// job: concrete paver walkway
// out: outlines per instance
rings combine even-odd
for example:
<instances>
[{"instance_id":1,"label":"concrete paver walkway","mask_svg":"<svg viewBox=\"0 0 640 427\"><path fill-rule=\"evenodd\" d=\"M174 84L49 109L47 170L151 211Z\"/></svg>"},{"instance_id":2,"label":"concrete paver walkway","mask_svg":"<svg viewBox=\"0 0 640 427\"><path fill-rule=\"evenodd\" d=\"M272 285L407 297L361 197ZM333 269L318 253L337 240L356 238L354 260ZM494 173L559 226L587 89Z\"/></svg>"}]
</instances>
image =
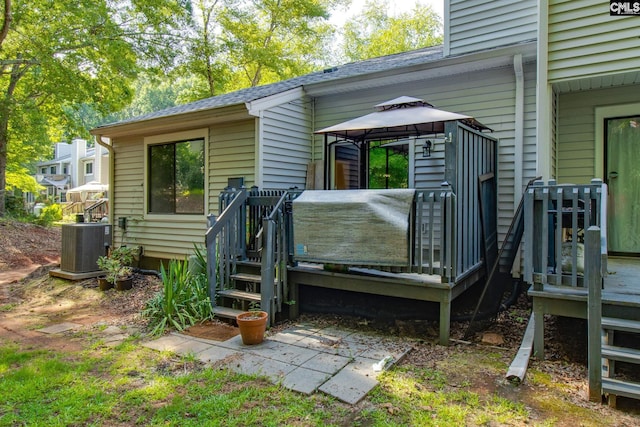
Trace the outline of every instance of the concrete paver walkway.
<instances>
[{"instance_id":1,"label":"concrete paver walkway","mask_svg":"<svg viewBox=\"0 0 640 427\"><path fill-rule=\"evenodd\" d=\"M181 354L192 354L205 363L226 367L236 372L267 376L273 383L280 383L289 389L308 394L314 393L318 390L351 404L357 403L378 384L376 377L382 372L374 368L386 357L389 363L382 363L387 367L403 358L411 349L411 345L401 340L331 327L321 328L312 324L299 324L270 336L261 344L249 346L243 344L239 335L223 342L212 341L175 333L144 343L146 347L160 351L169 351Z\"/></svg>"}]
</instances>

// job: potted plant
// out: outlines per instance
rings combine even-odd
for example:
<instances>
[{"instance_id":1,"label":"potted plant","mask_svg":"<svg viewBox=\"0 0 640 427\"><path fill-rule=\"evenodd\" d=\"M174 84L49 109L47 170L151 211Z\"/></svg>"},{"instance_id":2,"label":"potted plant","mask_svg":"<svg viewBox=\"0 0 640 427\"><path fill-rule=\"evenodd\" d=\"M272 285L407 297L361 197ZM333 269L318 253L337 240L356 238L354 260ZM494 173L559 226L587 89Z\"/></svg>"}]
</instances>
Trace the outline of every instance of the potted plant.
<instances>
[{"instance_id":1,"label":"potted plant","mask_svg":"<svg viewBox=\"0 0 640 427\"><path fill-rule=\"evenodd\" d=\"M261 343L264 339L268 317L268 313L260 310L253 310L238 314L236 319L240 332L243 344L248 345L253 345Z\"/></svg>"},{"instance_id":2,"label":"potted plant","mask_svg":"<svg viewBox=\"0 0 640 427\"><path fill-rule=\"evenodd\" d=\"M132 269L129 265L132 261L135 248L130 248L123 246L113 250L106 256L100 256L97 261L98 267L106 273L105 278L106 284L101 283L100 279L98 280L101 290L105 290L114 287L118 290L127 290L132 288L133 277L132 276Z\"/></svg>"}]
</instances>

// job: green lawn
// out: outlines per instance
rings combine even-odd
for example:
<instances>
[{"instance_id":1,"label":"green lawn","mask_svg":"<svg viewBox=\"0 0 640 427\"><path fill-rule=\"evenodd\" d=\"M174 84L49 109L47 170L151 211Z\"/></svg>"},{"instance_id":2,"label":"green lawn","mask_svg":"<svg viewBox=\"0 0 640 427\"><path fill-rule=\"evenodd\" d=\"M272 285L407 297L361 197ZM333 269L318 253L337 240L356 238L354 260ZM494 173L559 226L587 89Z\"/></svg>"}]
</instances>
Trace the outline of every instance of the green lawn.
<instances>
[{"instance_id":1,"label":"green lawn","mask_svg":"<svg viewBox=\"0 0 640 427\"><path fill-rule=\"evenodd\" d=\"M531 374L531 384L515 388L501 381L508 358L505 354L477 347L451 348L444 351L444 358L434 361L430 367L402 364L380 375L380 384L359 404L351 406L320 393L308 396L287 390L264 379L231 373L227 370L208 367L193 358L157 352L139 346L135 337L113 349L94 339L90 348L78 353L57 353L43 350L21 349L15 344L0 345L0 426L68 426L159 425L168 426L421 426L556 426L572 425L596 426L617 425L620 420L610 408L598 406L596 410L587 403L571 403L566 390L560 383L557 388L549 376L533 370ZM423 350L431 351L435 346L423 343ZM640 420L624 413L625 419Z\"/></svg>"}]
</instances>

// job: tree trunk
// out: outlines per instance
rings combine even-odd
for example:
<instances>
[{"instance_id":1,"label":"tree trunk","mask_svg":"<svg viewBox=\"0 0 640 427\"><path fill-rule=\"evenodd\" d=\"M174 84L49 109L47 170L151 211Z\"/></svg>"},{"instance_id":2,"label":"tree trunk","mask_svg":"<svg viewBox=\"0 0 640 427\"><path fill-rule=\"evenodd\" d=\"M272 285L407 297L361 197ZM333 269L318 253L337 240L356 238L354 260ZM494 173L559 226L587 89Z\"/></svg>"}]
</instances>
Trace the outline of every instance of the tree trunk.
<instances>
[{"instance_id":1,"label":"tree trunk","mask_svg":"<svg viewBox=\"0 0 640 427\"><path fill-rule=\"evenodd\" d=\"M21 69L21 57L19 54L18 60L12 67L9 84L2 100L0 100L0 217L5 217L6 176L7 158L9 134L8 132L9 124L9 116L12 111L11 104L13 101L13 96L18 82L28 67L28 65Z\"/></svg>"},{"instance_id":2,"label":"tree trunk","mask_svg":"<svg viewBox=\"0 0 640 427\"><path fill-rule=\"evenodd\" d=\"M8 139L8 121L9 109L6 101L4 102L0 102L0 217L5 217L5 206L6 184L7 147Z\"/></svg>"}]
</instances>

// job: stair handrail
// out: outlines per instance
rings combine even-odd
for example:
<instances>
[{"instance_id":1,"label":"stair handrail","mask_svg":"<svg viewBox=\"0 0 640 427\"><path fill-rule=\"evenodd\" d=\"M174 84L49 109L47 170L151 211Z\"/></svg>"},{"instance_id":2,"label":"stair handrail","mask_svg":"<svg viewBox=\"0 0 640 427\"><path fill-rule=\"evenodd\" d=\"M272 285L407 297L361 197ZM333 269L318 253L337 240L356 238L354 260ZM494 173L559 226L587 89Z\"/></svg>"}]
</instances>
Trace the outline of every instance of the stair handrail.
<instances>
[{"instance_id":1,"label":"stair handrail","mask_svg":"<svg viewBox=\"0 0 640 427\"><path fill-rule=\"evenodd\" d=\"M103 209L108 207L108 198L101 198L88 207L84 209L85 220L86 218L88 222L92 222L95 213L99 210L99 214L100 213L104 215L106 213L106 209Z\"/></svg>"},{"instance_id":2,"label":"stair handrail","mask_svg":"<svg viewBox=\"0 0 640 427\"><path fill-rule=\"evenodd\" d=\"M205 236L205 242L207 250L207 267L209 279L209 291L211 302L214 307L218 288L229 282L235 268L236 261L245 255L246 249L245 229L246 225L246 201L249 195L245 188L236 191L231 202L227 204L221 214L216 218L210 216L210 225Z\"/></svg>"}]
</instances>

